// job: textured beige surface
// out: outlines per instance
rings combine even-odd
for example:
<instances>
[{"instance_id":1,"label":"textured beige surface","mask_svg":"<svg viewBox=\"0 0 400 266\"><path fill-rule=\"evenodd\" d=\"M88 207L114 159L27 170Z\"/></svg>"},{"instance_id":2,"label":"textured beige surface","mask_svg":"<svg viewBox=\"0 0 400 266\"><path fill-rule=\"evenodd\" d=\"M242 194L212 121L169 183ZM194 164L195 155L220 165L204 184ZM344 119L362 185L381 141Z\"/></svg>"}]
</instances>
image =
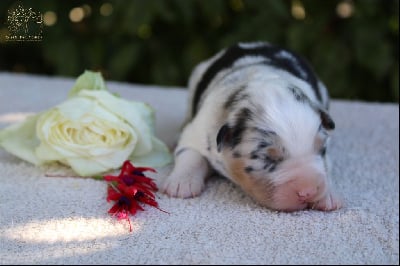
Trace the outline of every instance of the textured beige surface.
<instances>
[{"instance_id":1,"label":"textured beige surface","mask_svg":"<svg viewBox=\"0 0 400 266\"><path fill-rule=\"evenodd\" d=\"M131 234L127 223L113 219L106 213L112 204L106 202L106 183L97 180L68 177L45 177L45 173L57 173L66 170L61 168L35 168L0 149L0 264L255 264L399 264L399 104L370 103L335 100L331 103L331 112L337 126L334 132L330 150L333 167L334 183L344 199L346 206L338 211L327 213L315 211L304 211L293 213L278 213L258 206L235 186L222 178L212 177L207 183L205 192L199 197L187 200L171 198L157 192L157 199L162 209L169 211L169 215L151 207L131 218L133 229ZM0 73L0 128L23 118L26 114L46 109L64 100L75 80L71 79ZM156 109L156 135L172 147L176 141L186 106L186 92L180 88L161 89L155 86L144 86L113 82L107 82L109 90L120 93L123 98L148 102ZM167 166L152 177L159 178L169 172Z\"/></svg>"}]
</instances>

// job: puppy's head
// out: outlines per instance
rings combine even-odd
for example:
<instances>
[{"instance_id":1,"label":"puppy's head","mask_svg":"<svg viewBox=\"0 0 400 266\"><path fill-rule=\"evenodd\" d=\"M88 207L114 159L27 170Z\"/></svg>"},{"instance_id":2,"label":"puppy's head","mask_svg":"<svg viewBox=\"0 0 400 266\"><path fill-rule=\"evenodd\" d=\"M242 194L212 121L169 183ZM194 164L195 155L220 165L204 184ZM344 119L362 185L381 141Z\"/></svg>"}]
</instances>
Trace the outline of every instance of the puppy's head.
<instances>
[{"instance_id":1,"label":"puppy's head","mask_svg":"<svg viewBox=\"0 0 400 266\"><path fill-rule=\"evenodd\" d=\"M325 153L330 131L334 129L334 122L326 111L312 104L310 100L298 89L290 89L285 92L272 90L267 97L252 98L244 104L238 105L230 113L226 122L220 129L217 136L217 148L222 155L224 167L229 178L238 185L254 199L262 205L275 210L290 211L300 210L311 207L326 195L328 188L327 166L325 164Z\"/></svg>"}]
</instances>

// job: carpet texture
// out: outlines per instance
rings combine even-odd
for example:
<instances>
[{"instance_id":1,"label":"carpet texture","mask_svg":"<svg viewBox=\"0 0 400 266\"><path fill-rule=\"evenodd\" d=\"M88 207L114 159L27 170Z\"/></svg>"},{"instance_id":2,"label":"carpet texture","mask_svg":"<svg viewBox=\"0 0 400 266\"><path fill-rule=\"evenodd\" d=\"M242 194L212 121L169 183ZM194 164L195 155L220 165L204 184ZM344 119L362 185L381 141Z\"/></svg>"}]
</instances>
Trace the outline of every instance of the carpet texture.
<instances>
[{"instance_id":1,"label":"carpet texture","mask_svg":"<svg viewBox=\"0 0 400 266\"><path fill-rule=\"evenodd\" d=\"M151 207L131 218L133 231L129 233L129 225L124 221L118 221L106 214L112 203L106 203L106 182L72 177L46 177L45 174L54 174L68 170L61 168L36 168L0 149L0 264L399 264L399 104L370 103L335 99L331 104L331 114L336 123L330 149L333 171L333 183L345 201L345 207L335 212L303 211L292 213L275 212L259 206L227 180L217 177L210 178L202 195L191 199L176 199L157 192L157 201L168 214ZM28 114L45 110L65 100L67 93L74 83L74 79L5 73L0 73L0 128L21 120ZM156 109L156 135L171 147L176 143L186 107L187 92L181 88L164 88L115 82L106 82L109 89L120 94L123 98L147 102ZM172 166L166 166L151 176L157 179L166 175Z\"/></svg>"}]
</instances>

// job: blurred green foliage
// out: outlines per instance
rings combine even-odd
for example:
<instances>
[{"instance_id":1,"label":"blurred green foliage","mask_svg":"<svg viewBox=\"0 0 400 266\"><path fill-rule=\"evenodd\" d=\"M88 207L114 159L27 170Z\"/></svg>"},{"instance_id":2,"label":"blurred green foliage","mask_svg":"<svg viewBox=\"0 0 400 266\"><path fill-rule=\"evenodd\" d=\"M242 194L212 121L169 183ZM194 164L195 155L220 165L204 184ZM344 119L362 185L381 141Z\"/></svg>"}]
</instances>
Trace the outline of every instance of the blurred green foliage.
<instances>
[{"instance_id":1,"label":"blurred green foliage","mask_svg":"<svg viewBox=\"0 0 400 266\"><path fill-rule=\"evenodd\" d=\"M307 58L328 87L333 98L387 102L399 102L398 20L399 0L393 0L144 0L124 1L120 0L96 1L49 1L35 0L15 1L1 0L0 5L0 71L11 71L76 77L86 69L101 70L107 80L116 80L137 83L171 86L186 86L188 76L195 65L225 47L239 41L263 40L292 49ZM47 23L51 22L48 11L56 15L55 25L43 27L43 40L39 42L6 42L4 37L7 33L7 11L20 2L27 8L32 8L42 13ZM77 7L85 13L77 23L70 20L71 10Z\"/></svg>"}]
</instances>

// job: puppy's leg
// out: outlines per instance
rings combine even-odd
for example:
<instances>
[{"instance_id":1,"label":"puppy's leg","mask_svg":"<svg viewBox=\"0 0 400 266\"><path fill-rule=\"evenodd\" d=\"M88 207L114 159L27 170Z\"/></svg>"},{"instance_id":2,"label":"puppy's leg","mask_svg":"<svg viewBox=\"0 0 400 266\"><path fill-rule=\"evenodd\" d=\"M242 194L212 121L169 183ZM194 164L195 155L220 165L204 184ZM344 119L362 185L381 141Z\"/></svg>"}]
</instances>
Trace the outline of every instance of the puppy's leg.
<instances>
[{"instance_id":1,"label":"puppy's leg","mask_svg":"<svg viewBox=\"0 0 400 266\"><path fill-rule=\"evenodd\" d=\"M163 181L160 187L161 191L171 196L185 198L194 197L200 194L204 187L206 177L210 174L210 167L208 161L200 153L193 149L189 148L178 148L175 154L175 164L173 169L169 176Z\"/></svg>"}]
</instances>

